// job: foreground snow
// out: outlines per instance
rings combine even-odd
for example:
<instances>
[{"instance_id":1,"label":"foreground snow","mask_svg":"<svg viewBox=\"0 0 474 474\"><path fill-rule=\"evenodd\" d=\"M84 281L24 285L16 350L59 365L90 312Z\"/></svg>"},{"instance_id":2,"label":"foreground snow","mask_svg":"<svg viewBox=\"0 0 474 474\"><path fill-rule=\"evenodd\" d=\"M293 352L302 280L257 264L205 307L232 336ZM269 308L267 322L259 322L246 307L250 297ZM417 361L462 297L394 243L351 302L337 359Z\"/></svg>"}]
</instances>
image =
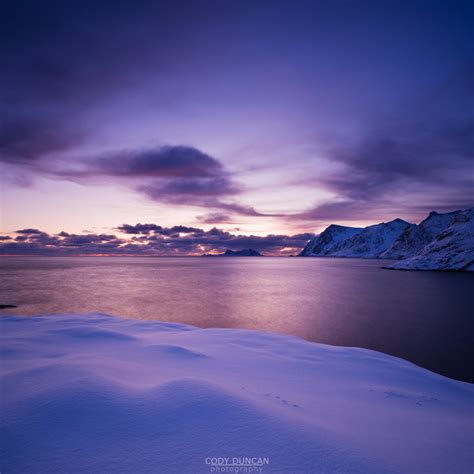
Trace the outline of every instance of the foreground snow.
<instances>
[{"instance_id":1,"label":"foreground snow","mask_svg":"<svg viewBox=\"0 0 474 474\"><path fill-rule=\"evenodd\" d=\"M315 344L294 337L236 329L201 329L177 324L120 319L98 314L30 317L4 317L0 319L2 343L2 452L0 471L10 473L55 472L184 472L236 472L212 469L212 458L229 458L226 463L241 462L247 457L264 465L249 472L317 473L322 472L406 473L425 472L473 472L474 465L471 449L473 443L472 418L473 386L437 375L405 361L372 351Z\"/></svg>"}]
</instances>

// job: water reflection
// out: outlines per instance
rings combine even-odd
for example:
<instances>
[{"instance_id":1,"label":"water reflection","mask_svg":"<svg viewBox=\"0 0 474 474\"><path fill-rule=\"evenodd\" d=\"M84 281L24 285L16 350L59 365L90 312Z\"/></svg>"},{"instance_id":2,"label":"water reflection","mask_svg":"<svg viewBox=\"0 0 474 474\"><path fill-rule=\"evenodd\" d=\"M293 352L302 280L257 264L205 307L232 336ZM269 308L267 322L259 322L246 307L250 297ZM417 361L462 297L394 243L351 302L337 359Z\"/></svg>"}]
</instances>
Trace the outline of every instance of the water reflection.
<instances>
[{"instance_id":1,"label":"water reflection","mask_svg":"<svg viewBox=\"0 0 474 474\"><path fill-rule=\"evenodd\" d=\"M101 312L137 318L181 322L203 327L236 327L275 331L300 336L313 341L339 345L366 347L402 357L435 371L463 380L474 380L467 363L472 345L469 305L474 274L423 272L398 272L381 269L382 261L342 259L260 258L136 258L87 257L79 258L1 257L1 303L19 306L2 312L26 315L42 313L75 312Z\"/></svg>"}]
</instances>

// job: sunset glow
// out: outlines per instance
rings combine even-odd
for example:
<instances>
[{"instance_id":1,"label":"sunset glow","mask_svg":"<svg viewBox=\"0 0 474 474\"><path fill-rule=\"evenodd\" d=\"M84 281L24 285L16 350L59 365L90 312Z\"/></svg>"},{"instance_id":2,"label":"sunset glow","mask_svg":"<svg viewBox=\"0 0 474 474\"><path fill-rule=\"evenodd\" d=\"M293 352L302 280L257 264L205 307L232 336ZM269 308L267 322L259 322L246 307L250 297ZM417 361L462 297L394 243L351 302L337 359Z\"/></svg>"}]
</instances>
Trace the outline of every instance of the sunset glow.
<instances>
[{"instance_id":1,"label":"sunset glow","mask_svg":"<svg viewBox=\"0 0 474 474\"><path fill-rule=\"evenodd\" d=\"M165 227L190 226L208 231L215 227L233 234L258 236L318 233L332 222L360 227L398 217L416 223L434 208L439 211L468 208L472 197L473 73L470 15L443 2L430 2L430 21L426 21L424 2L398 3L390 10L381 3L339 2L336 9L329 3L300 1L297 9L289 1L220 3L212 1L178 4L119 2L113 6L98 2L36 3L19 1L5 6L7 21L1 33L4 71L0 93L2 120L0 136L1 196L1 231L6 235L30 227L49 234L112 234L123 224L151 223ZM282 253L294 251L290 245Z\"/></svg>"}]
</instances>

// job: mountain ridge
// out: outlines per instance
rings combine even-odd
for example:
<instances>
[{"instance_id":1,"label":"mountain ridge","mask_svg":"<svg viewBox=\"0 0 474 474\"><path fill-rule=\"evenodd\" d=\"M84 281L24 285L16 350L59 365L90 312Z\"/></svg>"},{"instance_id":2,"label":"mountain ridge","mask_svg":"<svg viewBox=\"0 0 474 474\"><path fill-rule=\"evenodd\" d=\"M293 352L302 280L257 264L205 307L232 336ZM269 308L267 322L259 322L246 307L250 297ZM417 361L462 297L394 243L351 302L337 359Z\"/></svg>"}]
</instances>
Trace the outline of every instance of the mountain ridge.
<instances>
[{"instance_id":1,"label":"mountain ridge","mask_svg":"<svg viewBox=\"0 0 474 474\"><path fill-rule=\"evenodd\" d=\"M412 270L416 269L425 270L474 270L474 208L443 213L432 212L418 224L413 224L398 218L391 221L373 225L362 228L341 226L336 224L331 224L322 233L310 240L298 255L304 257L377 258L401 260L387 268Z\"/></svg>"}]
</instances>

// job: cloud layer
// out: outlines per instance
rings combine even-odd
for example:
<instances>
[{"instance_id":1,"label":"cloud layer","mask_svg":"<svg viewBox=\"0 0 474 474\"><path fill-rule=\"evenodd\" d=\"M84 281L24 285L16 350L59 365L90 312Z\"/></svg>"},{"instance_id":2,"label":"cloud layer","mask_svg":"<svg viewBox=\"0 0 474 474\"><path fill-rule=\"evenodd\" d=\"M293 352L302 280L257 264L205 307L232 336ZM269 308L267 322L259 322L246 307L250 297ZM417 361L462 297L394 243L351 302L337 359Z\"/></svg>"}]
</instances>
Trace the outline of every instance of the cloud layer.
<instances>
[{"instance_id":1,"label":"cloud layer","mask_svg":"<svg viewBox=\"0 0 474 474\"><path fill-rule=\"evenodd\" d=\"M172 256L200 255L204 253L219 253L228 249L237 250L245 248L252 248L268 255L283 256L298 252L315 235L310 233L291 235L268 235L264 237L249 235L238 235L216 228L206 231L200 228L179 225L170 227L165 227L154 224L138 224L134 225L124 224L117 229L119 235L86 233L82 234L71 234L64 231L54 235L50 235L37 229L21 229L16 231L14 235L6 235L0 236L0 255L49 255L53 256L82 255L115 255Z\"/></svg>"},{"instance_id":2,"label":"cloud layer","mask_svg":"<svg viewBox=\"0 0 474 474\"><path fill-rule=\"evenodd\" d=\"M217 159L193 147L181 145L177 146L164 146L145 149L120 151L83 159L77 159L72 162L32 158L15 162L21 166L28 165L27 173L86 184L91 183L107 183L111 182L128 187L155 202L183 206L191 206L224 211L239 215L252 216L262 216L269 215L256 211L253 207L241 204L236 199L242 192L243 188Z\"/></svg>"}]
</instances>

